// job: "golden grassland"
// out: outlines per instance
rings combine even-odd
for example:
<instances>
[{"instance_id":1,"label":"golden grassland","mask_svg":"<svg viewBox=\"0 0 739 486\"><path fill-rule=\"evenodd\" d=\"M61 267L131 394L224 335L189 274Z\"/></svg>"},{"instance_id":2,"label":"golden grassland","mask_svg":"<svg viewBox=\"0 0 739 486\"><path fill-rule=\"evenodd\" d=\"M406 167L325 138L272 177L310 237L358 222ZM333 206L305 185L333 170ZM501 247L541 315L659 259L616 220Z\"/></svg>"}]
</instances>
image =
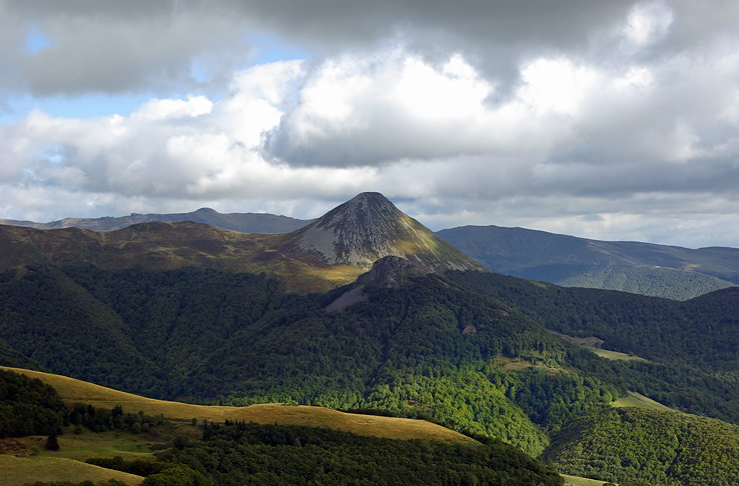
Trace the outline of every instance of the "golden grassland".
<instances>
[{"instance_id":1,"label":"golden grassland","mask_svg":"<svg viewBox=\"0 0 739 486\"><path fill-rule=\"evenodd\" d=\"M142 411L148 415L162 415L167 419L189 421L194 418L199 421L222 422L226 420L254 422L265 424L296 425L333 428L358 434L396 439L425 439L452 442L464 442L475 443L472 439L444 427L420 420L357 414L351 414L314 406L275 404L260 404L243 407L198 405L152 399L124 392L63 376L29 370L3 367L41 380L55 388L65 402L91 404L96 407L111 409L119 404L125 412L134 412Z\"/></svg>"},{"instance_id":2,"label":"golden grassland","mask_svg":"<svg viewBox=\"0 0 739 486\"><path fill-rule=\"evenodd\" d=\"M4 486L20 486L29 482L42 481L56 481L61 480L73 482L78 482L89 480L96 482L105 481L116 479L132 486L141 484L144 478L139 476L88 464L72 459L45 456L35 457L18 457L0 454L0 483Z\"/></svg>"}]
</instances>

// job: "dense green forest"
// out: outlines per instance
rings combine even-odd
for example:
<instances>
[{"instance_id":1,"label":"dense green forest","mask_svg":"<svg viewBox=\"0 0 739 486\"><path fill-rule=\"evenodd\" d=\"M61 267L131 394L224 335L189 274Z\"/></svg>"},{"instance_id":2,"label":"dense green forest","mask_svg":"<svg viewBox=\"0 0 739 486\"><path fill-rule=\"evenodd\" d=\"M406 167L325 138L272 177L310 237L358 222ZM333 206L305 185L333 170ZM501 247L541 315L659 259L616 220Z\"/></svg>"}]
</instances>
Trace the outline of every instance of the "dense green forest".
<instances>
[{"instance_id":1,"label":"dense green forest","mask_svg":"<svg viewBox=\"0 0 739 486\"><path fill-rule=\"evenodd\" d=\"M500 275L469 272L452 272L445 277L464 288L504 301L519 314L541 323L552 331L575 337L596 337L603 340L603 348L639 356L649 361L584 361L574 354L567 355L577 368L587 371L603 380L646 395L669 406L687 412L711 416L739 424L739 396L735 393L739 382L739 287L725 289L684 302L680 302L619 292L589 289L563 288Z\"/></svg>"},{"instance_id":2,"label":"dense green forest","mask_svg":"<svg viewBox=\"0 0 739 486\"><path fill-rule=\"evenodd\" d=\"M250 423L204 424L202 440L194 440L181 436L174 439L171 448L157 454L157 461L125 460L120 457L88 459L88 463L146 477L142 486L157 486L336 485L352 485L453 486L457 485L560 486L565 482L555 471L511 446L492 439L483 439L483 443L455 444L432 441L387 439L357 435L332 429L295 426L261 425ZM93 486L89 482L76 485L69 483L31 483L27 486ZM113 486L123 483L111 481L103 484Z\"/></svg>"},{"instance_id":3,"label":"dense green forest","mask_svg":"<svg viewBox=\"0 0 739 486\"><path fill-rule=\"evenodd\" d=\"M574 474L618 482L630 480L645 480L651 483L667 486L692 486L697 485L734 486L739 475L739 427L714 419L673 412L664 412L642 409L623 409L605 408L596 413L580 418L554 436L552 448L545 453L545 458L561 470Z\"/></svg>"},{"instance_id":4,"label":"dense green forest","mask_svg":"<svg viewBox=\"0 0 739 486\"><path fill-rule=\"evenodd\" d=\"M202 442L182 442L160 455L160 460L185 466L209 479L211 484L221 486L252 485L298 485L302 484L431 486L440 485L560 485L564 482L559 475L507 444L492 440L476 445L449 444L440 442L395 440L361 436L335 430L294 426L263 425L239 423L225 426L211 425L205 428ZM167 469L146 478L144 486L166 485Z\"/></svg>"},{"instance_id":5,"label":"dense green forest","mask_svg":"<svg viewBox=\"0 0 739 486\"><path fill-rule=\"evenodd\" d=\"M581 412L593 404L606 403L626 391L595 377L562 370L571 366L569 355L579 355L581 360L597 362L599 358L575 348L526 317L509 313L503 304L485 296L455 289L436 276L415 277L400 289L370 288L371 301L354 305L345 312L327 312L322 309L345 289L325 294L304 296L283 293L275 282L263 276L190 269L164 272L141 269L106 271L90 267L32 269L18 282L7 276L0 280L0 294L5 311L0 318L0 330L12 346L52 371L154 397L239 405L275 401L312 404L342 409L367 408L387 410L400 416L429 418L456 429L504 439L535 455L541 453L548 443L547 430L555 430L572 414ZM501 358L519 360L526 365L517 373L505 370ZM55 307L43 304L55 300Z\"/></svg>"},{"instance_id":6,"label":"dense green forest","mask_svg":"<svg viewBox=\"0 0 739 486\"><path fill-rule=\"evenodd\" d=\"M367 299L339 312L326 312L325 307L351 288L346 286L324 294L300 295L285 293L278 283L264 275L232 274L200 269L154 271L141 268L111 271L88 266L31 268L23 274L0 274L0 333L8 347L0 355L5 365L19 365L15 360L33 361L41 368L157 398L236 405L275 401L318 405L341 409L374 409L404 417L427 418L455 429L505 441L536 457L548 448L551 438L570 430L572 418L587 416L631 389L678 409L739 423L739 399L735 392L739 377L739 291L730 288L683 303L616 292L563 288L493 274L455 272L445 275L410 275L399 288L382 288L365 281ZM598 337L605 348L638 355L647 361L607 361L551 332L577 337Z\"/></svg>"}]
</instances>

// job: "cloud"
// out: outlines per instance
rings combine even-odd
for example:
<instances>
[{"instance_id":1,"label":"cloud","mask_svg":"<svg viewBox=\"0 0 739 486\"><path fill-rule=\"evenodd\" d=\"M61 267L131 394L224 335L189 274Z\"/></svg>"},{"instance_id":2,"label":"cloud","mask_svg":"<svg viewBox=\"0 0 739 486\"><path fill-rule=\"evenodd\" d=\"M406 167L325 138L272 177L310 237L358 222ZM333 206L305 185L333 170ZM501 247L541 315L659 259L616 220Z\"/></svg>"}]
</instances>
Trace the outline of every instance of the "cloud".
<instances>
[{"instance_id":1,"label":"cloud","mask_svg":"<svg viewBox=\"0 0 739 486\"><path fill-rule=\"evenodd\" d=\"M567 0L557 2L490 0L463 0L453 3L436 1L404 0L338 3L327 0L286 1L200 0L120 1L38 0L30 3L1 0L0 45L13 74L15 89L30 89L35 95L78 94L88 91L115 92L148 89L165 90L224 78L228 72L248 64L258 46L248 42L249 34L267 32L305 47L324 58L352 51L364 51L401 44L427 60L445 59L459 51L490 80L507 85L516 78L519 63L541 55L571 54L592 59L612 58L626 43L628 54L681 50L734 31L739 8L717 1L713 7L685 0L660 2ZM48 47L34 54L23 50L24 41L34 31L50 41Z\"/></svg>"},{"instance_id":2,"label":"cloud","mask_svg":"<svg viewBox=\"0 0 739 486\"><path fill-rule=\"evenodd\" d=\"M0 97L123 92L153 93L153 97L128 115L81 119L50 115L39 109L0 127L0 216L42 219L155 211L185 211L208 204L224 211L268 211L308 218L364 190L380 190L422 221L438 229L467 223L524 226L599 238L636 239L694 245L739 243L739 195L734 187L739 176L739 4L682 0L615 1L565 0L560 2L464 0L456 3L403 0L369 2L190 0L116 2L75 0L0 1ZM303 47L307 59L245 67L255 58L261 33ZM32 33L49 41L42 49L27 49L26 42Z\"/></svg>"}]
</instances>

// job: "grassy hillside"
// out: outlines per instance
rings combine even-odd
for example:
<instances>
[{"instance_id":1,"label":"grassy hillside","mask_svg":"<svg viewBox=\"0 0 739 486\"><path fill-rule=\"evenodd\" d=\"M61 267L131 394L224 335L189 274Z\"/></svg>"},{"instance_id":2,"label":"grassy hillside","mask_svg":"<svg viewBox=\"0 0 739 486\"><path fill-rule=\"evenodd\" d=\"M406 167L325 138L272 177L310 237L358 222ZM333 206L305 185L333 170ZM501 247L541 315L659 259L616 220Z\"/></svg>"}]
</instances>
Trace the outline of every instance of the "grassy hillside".
<instances>
[{"instance_id":1,"label":"grassy hillside","mask_svg":"<svg viewBox=\"0 0 739 486\"><path fill-rule=\"evenodd\" d=\"M243 407L198 405L151 399L63 376L30 370L2 367L4 369L17 372L33 378L37 378L55 388L64 402L90 404L96 407L111 409L117 405L122 406L125 411L132 412L142 411L148 415L161 415L169 419L188 421L194 418L200 421L223 422L227 420L252 422L266 424L297 425L316 427L328 427L358 434L396 439L424 439L454 442L474 442L468 437L438 425L425 421L381 416L346 413L320 407L282 404L259 404Z\"/></svg>"},{"instance_id":2,"label":"grassy hillside","mask_svg":"<svg viewBox=\"0 0 739 486\"><path fill-rule=\"evenodd\" d=\"M140 266L157 270L168 270L189 267L207 268L230 272L266 273L280 280L287 289L298 292L325 291L353 281L365 270L354 265L327 265L308 255L291 253L292 246L290 234L249 234L226 230L193 222L143 223L107 233L71 228L46 230L0 225L0 270L14 269L22 273L25 266L54 264L59 265L92 264L104 269L119 269Z\"/></svg>"},{"instance_id":3,"label":"grassy hillside","mask_svg":"<svg viewBox=\"0 0 739 486\"><path fill-rule=\"evenodd\" d=\"M677 412L677 410L672 409L658 402L636 392L629 392L628 395L615 400L612 404L615 407L624 407L643 408L660 411L666 411Z\"/></svg>"},{"instance_id":4,"label":"grassy hillside","mask_svg":"<svg viewBox=\"0 0 739 486\"><path fill-rule=\"evenodd\" d=\"M175 422L161 423L143 433L116 431L94 433L79 431L59 437L60 452L41 451L44 437L24 437L3 442L3 450L29 451L34 456L22 458L0 455L0 484L19 485L32 481L102 481L114 479L133 485L141 484L145 478L125 472L146 475L146 484L199 484L203 486L239 486L245 484L293 485L307 483L373 485L398 481L406 485L498 484L562 486L563 480L557 473L511 446L495 440L485 439L482 443L427 422L370 415L349 414L313 407L270 404L245 407L200 406L153 400L57 375L28 370L5 368L2 372L16 377L16 381L55 387L66 402L93 403L98 412L86 412L98 417L102 408L119 406L174 418ZM173 447L152 455L153 445ZM196 429L190 422L195 417L202 425ZM96 467L77 461L88 460Z\"/></svg>"},{"instance_id":5,"label":"grassy hillside","mask_svg":"<svg viewBox=\"0 0 739 486\"><path fill-rule=\"evenodd\" d=\"M0 483L4 486L19 486L36 481L43 481L47 482L63 480L76 483L84 481L107 481L113 479L120 481L132 486L140 485L143 481L144 477L109 469L66 458L38 457L17 457L9 455L0 454Z\"/></svg>"},{"instance_id":6,"label":"grassy hillside","mask_svg":"<svg viewBox=\"0 0 739 486\"><path fill-rule=\"evenodd\" d=\"M562 476L565 480L565 486L603 486L607 482L598 480L563 474Z\"/></svg>"}]
</instances>

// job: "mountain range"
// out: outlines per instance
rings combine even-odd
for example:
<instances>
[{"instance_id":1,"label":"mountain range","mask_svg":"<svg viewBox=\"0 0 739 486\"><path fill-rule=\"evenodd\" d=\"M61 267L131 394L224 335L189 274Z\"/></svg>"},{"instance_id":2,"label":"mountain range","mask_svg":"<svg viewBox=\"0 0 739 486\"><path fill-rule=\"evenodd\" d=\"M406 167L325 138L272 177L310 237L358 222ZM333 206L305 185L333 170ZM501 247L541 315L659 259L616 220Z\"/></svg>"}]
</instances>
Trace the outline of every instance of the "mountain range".
<instances>
[{"instance_id":1,"label":"mountain range","mask_svg":"<svg viewBox=\"0 0 739 486\"><path fill-rule=\"evenodd\" d=\"M378 193L363 193L297 231L277 234L241 233L193 222L141 223L108 232L85 230L74 227L52 230L42 230L16 226L0 226L0 271L38 264L90 264L107 269L119 269L140 266L161 270L193 266L233 272L266 273L280 279L289 290L305 292L326 290L352 282L378 259L387 256L404 257L426 272L452 270L484 270L483 266L453 247L416 221L401 212L389 201Z\"/></svg>"},{"instance_id":2,"label":"mountain range","mask_svg":"<svg viewBox=\"0 0 739 486\"><path fill-rule=\"evenodd\" d=\"M61 220L45 223L4 219L0 219L0 224L35 228L40 229L56 229L73 227L98 231L111 231L124 228L136 224L151 222L175 222L192 221L230 230L249 233L283 233L298 229L308 224L314 220L303 220L264 213L240 213L222 214L210 208L202 208L195 211L186 213L164 214L143 214L133 213L129 216L93 218L66 218Z\"/></svg>"},{"instance_id":3,"label":"mountain range","mask_svg":"<svg viewBox=\"0 0 739 486\"><path fill-rule=\"evenodd\" d=\"M694 249L637 242L620 242L600 241L519 228L508 228L493 226L464 226L437 232L440 236L467 254L475 258L494 272L571 287L583 287L608 289L681 300L685 300L713 291L739 284L739 249L723 247Z\"/></svg>"},{"instance_id":4,"label":"mountain range","mask_svg":"<svg viewBox=\"0 0 739 486\"><path fill-rule=\"evenodd\" d=\"M690 464L701 464L703 484L732 484L735 464L739 463L739 394L739 287L724 288L683 302L616 291L565 287L493 273L405 214L379 193L363 193L296 231L278 234L245 234L192 222L143 223L105 233L75 228L49 230L0 226L0 364L62 374L157 398L236 406L273 402L380 411L402 417L430 419L460 431L505 441L530 455L544 457L562 472L599 477L611 481L650 480L655 484L689 486L697 483ZM614 405L654 406L641 395L662 404L661 411L611 413ZM581 454L584 444L601 444L603 453Z\"/></svg>"},{"instance_id":5,"label":"mountain range","mask_svg":"<svg viewBox=\"0 0 739 486\"><path fill-rule=\"evenodd\" d=\"M685 300L717 290L739 284L739 249L724 247L693 249L639 242L600 241L521 228L509 228L490 225L456 227L439 231L437 235L494 272L552 283L562 286L608 289L680 300ZM262 213L240 213L222 214L207 207L192 212L173 214L134 214L124 217L84 218L69 218L48 223L10 220L0 220L0 224L44 229L77 228L108 232L123 229L136 224L154 222L194 222L243 233L286 233L298 230L316 222ZM324 219L323 223L304 230L302 246L318 251L323 232L319 229L331 225ZM374 228L364 236L367 248L381 243L372 239L378 228ZM351 272L347 278L336 277L329 280L335 283L345 283L357 276ZM322 255L330 263L337 257L341 260L341 254L333 255L331 250Z\"/></svg>"}]
</instances>

